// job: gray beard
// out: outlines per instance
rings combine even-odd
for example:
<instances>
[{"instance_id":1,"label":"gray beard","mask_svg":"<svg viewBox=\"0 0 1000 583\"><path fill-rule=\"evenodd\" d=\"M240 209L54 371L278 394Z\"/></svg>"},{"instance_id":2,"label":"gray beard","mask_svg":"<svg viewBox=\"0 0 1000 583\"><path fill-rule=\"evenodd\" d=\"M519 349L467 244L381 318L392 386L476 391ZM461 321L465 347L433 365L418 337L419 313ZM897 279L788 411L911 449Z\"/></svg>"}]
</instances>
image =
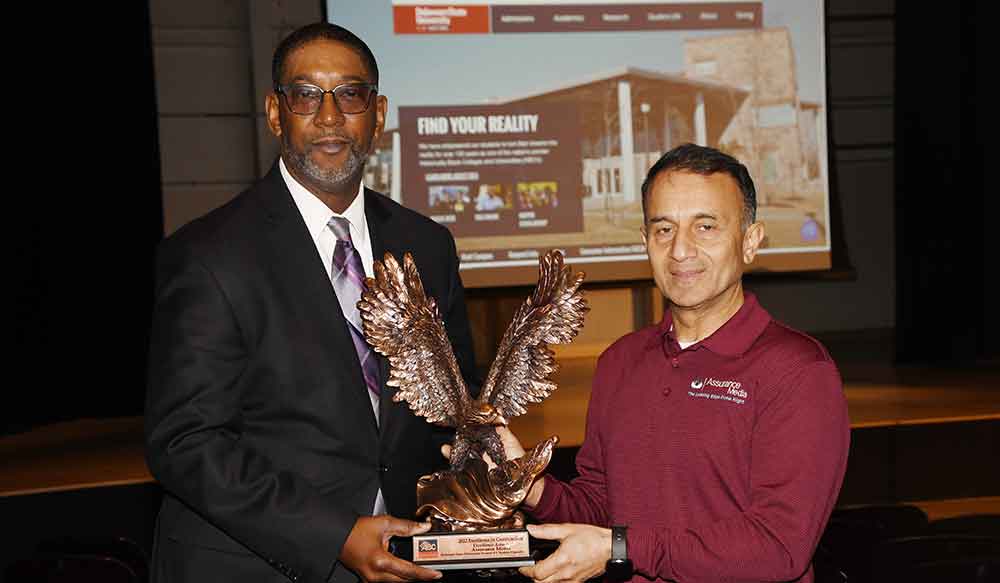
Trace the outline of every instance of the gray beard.
<instances>
[{"instance_id":1,"label":"gray beard","mask_svg":"<svg viewBox=\"0 0 1000 583\"><path fill-rule=\"evenodd\" d=\"M348 184L351 180L360 176L363 171L367 157L354 143L350 144L347 158L342 167L325 170L317 165L310 156L313 146L307 143L305 149L300 152L292 148L287 139L287 133L282 139L284 147L283 155L289 165L293 167L297 174L307 178L325 192L335 192Z\"/></svg>"}]
</instances>

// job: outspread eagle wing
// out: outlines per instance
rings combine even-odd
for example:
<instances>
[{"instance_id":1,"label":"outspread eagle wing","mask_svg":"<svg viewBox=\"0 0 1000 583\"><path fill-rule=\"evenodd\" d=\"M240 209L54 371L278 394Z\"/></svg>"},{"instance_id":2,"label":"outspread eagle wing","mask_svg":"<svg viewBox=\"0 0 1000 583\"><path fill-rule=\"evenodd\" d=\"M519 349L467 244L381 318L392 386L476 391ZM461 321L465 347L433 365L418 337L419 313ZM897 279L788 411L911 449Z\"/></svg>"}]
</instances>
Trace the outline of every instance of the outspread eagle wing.
<instances>
[{"instance_id":1,"label":"outspread eagle wing","mask_svg":"<svg viewBox=\"0 0 1000 583\"><path fill-rule=\"evenodd\" d=\"M557 386L548 378L556 369L554 353L547 345L568 343L574 338L583 324L584 316L589 309L586 300L579 288L584 278L584 273L572 274L569 267L564 265L562 252L550 251L542 257L539 266L539 279L533 294L524 301L515 314L503 337L481 393L480 400L491 404L504 418L509 419L524 413L526 404L540 402L551 394Z\"/></svg>"},{"instance_id":2,"label":"outspread eagle wing","mask_svg":"<svg viewBox=\"0 0 1000 583\"><path fill-rule=\"evenodd\" d=\"M471 401L444 325L433 298L427 297L414 261L409 252L404 255L402 268L391 253L386 253L383 261L374 261L375 278L366 278L366 288L358 304L366 339L374 350L388 358L390 365L390 377L386 384L398 389L392 399L397 402L405 400L413 412L438 425L458 426L468 413Z\"/></svg>"}]
</instances>

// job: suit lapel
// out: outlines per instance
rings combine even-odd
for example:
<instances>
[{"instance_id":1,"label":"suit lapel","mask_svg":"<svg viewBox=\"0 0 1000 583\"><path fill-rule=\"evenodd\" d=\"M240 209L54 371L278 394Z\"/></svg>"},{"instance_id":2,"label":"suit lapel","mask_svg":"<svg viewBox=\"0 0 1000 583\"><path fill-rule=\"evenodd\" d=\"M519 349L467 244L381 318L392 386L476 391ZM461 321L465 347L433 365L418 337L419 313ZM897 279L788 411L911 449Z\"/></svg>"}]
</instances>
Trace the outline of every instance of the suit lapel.
<instances>
[{"instance_id":1,"label":"suit lapel","mask_svg":"<svg viewBox=\"0 0 1000 583\"><path fill-rule=\"evenodd\" d=\"M292 308L300 313L300 320L310 325L319 346L302 348L315 356L317 370L325 372L325 380L333 390L344 391L350 411L334 412L342 419L369 419L367 425L372 431L370 443L375 441L377 428L361 370L345 318L314 243L276 164L262 181L264 205L269 219L267 234L270 239L271 264L280 281L279 286L290 295L286 300L295 304Z\"/></svg>"},{"instance_id":2,"label":"suit lapel","mask_svg":"<svg viewBox=\"0 0 1000 583\"><path fill-rule=\"evenodd\" d=\"M401 248L401 238L394 228L392 209L382 198L384 196L366 188L365 201L365 210L370 236L374 261L381 261L386 253L390 253L400 262L406 249ZM389 378L389 364L386 358L379 355L380 372L382 384L382 390L380 402L380 439L383 449L405 434L402 430L408 418L413 418L406 404L392 401L397 389L384 384Z\"/></svg>"},{"instance_id":3,"label":"suit lapel","mask_svg":"<svg viewBox=\"0 0 1000 583\"><path fill-rule=\"evenodd\" d=\"M391 211L383 201L379 198L381 195L365 187L365 213L370 235L370 240L374 261L382 260L387 247L386 234L391 218Z\"/></svg>"}]
</instances>

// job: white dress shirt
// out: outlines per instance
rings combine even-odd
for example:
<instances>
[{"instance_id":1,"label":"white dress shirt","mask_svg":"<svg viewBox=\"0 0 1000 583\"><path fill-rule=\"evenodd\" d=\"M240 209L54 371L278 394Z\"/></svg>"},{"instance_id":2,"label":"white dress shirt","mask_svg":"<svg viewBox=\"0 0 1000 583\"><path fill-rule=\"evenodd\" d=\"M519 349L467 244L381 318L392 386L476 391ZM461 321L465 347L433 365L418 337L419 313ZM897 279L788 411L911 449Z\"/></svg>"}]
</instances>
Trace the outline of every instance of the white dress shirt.
<instances>
[{"instance_id":1,"label":"white dress shirt","mask_svg":"<svg viewBox=\"0 0 1000 583\"><path fill-rule=\"evenodd\" d=\"M332 259L336 244L336 237L328 225L331 218L335 216L346 218L350 224L350 232L353 244L360 255L365 274L369 277L373 277L373 253L364 208L364 184L359 184L359 192L343 214L335 213L324 203L293 178L281 158L279 165L282 176L315 244L329 278L332 274Z\"/></svg>"},{"instance_id":2,"label":"white dress shirt","mask_svg":"<svg viewBox=\"0 0 1000 583\"><path fill-rule=\"evenodd\" d=\"M336 213L298 182L288 171L282 158L278 160L281 174L303 219L327 273L328 279L332 278L332 262L337 240L333 232L328 226L330 219L335 216L346 218L350 224L350 233L353 245L360 256L366 276L373 277L373 252L366 219L364 203L364 184L359 184L359 192L343 214ZM372 515L385 514L387 510L379 488ZM379 398L366 388L377 424L379 420Z\"/></svg>"}]
</instances>

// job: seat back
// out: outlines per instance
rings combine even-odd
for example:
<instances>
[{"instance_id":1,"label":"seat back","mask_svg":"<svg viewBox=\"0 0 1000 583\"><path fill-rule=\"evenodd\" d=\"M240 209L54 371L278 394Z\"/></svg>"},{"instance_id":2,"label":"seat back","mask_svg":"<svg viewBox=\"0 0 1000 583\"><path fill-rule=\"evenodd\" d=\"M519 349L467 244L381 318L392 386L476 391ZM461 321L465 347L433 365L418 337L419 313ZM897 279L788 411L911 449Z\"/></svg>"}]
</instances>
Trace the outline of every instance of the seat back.
<instances>
[{"instance_id":1,"label":"seat back","mask_svg":"<svg viewBox=\"0 0 1000 583\"><path fill-rule=\"evenodd\" d=\"M1000 560L987 558L963 559L922 563L903 568L899 572L898 580L910 583L996 583L1000 582Z\"/></svg>"},{"instance_id":2,"label":"seat back","mask_svg":"<svg viewBox=\"0 0 1000 583\"><path fill-rule=\"evenodd\" d=\"M943 533L896 538L880 542L876 549L873 575L876 581L904 581L930 579L941 576L937 581L947 581L955 583L984 583L990 579L982 579L991 573L995 574L1000 560L1000 538L985 536Z\"/></svg>"},{"instance_id":3,"label":"seat back","mask_svg":"<svg viewBox=\"0 0 1000 583\"><path fill-rule=\"evenodd\" d=\"M41 542L31 556L14 562L5 569L3 580L12 583L24 582L75 583L147 583L149 579L149 560L145 553L135 542L125 538L84 538L64 537Z\"/></svg>"},{"instance_id":4,"label":"seat back","mask_svg":"<svg viewBox=\"0 0 1000 583\"><path fill-rule=\"evenodd\" d=\"M930 522L928 526L928 531L935 534L945 533L975 535L1000 537L1000 514L968 514L935 520Z\"/></svg>"},{"instance_id":5,"label":"seat back","mask_svg":"<svg viewBox=\"0 0 1000 583\"><path fill-rule=\"evenodd\" d=\"M874 550L880 542L904 536L914 536L926 533L928 522L926 513L917 506L906 504L872 504L837 508L833 511L818 545L813 564L835 577L840 576L853 583L868 583L873 581Z\"/></svg>"}]
</instances>

